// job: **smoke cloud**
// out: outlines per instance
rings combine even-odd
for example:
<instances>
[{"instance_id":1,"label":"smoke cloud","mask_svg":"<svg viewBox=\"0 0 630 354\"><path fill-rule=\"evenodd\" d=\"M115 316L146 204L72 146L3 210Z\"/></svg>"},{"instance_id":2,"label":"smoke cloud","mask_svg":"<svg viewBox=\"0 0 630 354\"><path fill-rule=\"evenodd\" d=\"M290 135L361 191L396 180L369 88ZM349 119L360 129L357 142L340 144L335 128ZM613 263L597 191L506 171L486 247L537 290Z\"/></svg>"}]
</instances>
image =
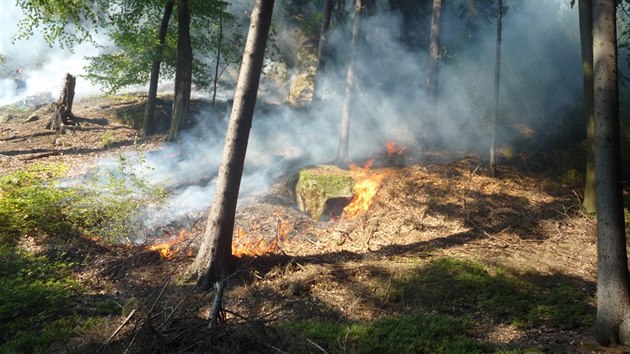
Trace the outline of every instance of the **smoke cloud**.
<instances>
[{"instance_id":1,"label":"smoke cloud","mask_svg":"<svg viewBox=\"0 0 630 354\"><path fill-rule=\"evenodd\" d=\"M401 42L401 29L404 23L403 14L390 10L385 1L378 1L374 12L364 18L361 26L362 37L356 60L357 83L355 87L350 128L350 159L357 162L383 152L385 142L393 140L400 144L427 147L445 147L453 151L485 153L489 144L488 129L493 104L496 27L494 20L483 22L473 34L463 23L459 9L448 7L443 10L442 62L440 68L438 113L436 122L428 122L431 105L425 90L427 52L426 48L414 48ZM582 97L578 12L559 0L522 1L505 14L503 22L499 144L506 145L525 140L543 132L556 131L560 134L570 121L584 119L574 114ZM267 103L285 100L277 95L287 90L263 90L260 94L251 132L240 196L262 194L276 180L298 166L332 161L337 151L339 123L343 99L351 19L331 27L330 40L331 51L335 54L321 80L326 95L323 104L308 110ZM163 227L174 221L206 210L212 202L215 178L220 162L227 123L227 113L208 110L196 114L197 126L184 134L179 145L166 144L158 151L128 155L127 160L144 162L136 173L150 183L165 185L172 192L165 205L149 207L142 218L143 227L150 229ZM61 53L49 50L50 56L31 74L31 78L52 78L53 82L28 81L33 90L51 87L53 92L63 72L75 70L79 65L67 59L58 62L50 59ZM17 52L6 46L6 35L2 34L2 52L15 63L27 62L45 49L35 45ZM275 17L275 40L290 40L292 26ZM241 14L249 14L242 1L231 5ZM105 160L97 167L102 170L114 169L115 163ZM232 97L233 91L224 89L218 97ZM415 32L428 36L428 27ZM3 90L1 102L6 102L7 93ZM275 80L262 78L267 86ZM295 53L282 53L286 59ZM297 69L289 66L289 75ZM434 127L435 131L428 132L426 127ZM268 63L277 61L271 56ZM276 47L296 49L284 45ZM87 50L76 51L86 55Z\"/></svg>"}]
</instances>

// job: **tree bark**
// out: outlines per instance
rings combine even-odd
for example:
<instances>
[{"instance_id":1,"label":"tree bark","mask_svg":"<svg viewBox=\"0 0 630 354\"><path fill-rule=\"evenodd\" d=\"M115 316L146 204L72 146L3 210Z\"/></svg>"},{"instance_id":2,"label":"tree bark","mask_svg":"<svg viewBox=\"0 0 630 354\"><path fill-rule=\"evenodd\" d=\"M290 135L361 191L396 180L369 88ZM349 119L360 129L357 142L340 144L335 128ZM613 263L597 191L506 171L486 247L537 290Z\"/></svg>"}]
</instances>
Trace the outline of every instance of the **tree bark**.
<instances>
[{"instance_id":1,"label":"tree bark","mask_svg":"<svg viewBox=\"0 0 630 354\"><path fill-rule=\"evenodd\" d=\"M175 87L171 125L167 141L175 141L178 139L182 124L186 118L190 104L190 100L192 80L192 64L193 58L190 34L190 16L188 0L178 0L178 36L176 66L175 83Z\"/></svg>"},{"instance_id":2,"label":"tree bark","mask_svg":"<svg viewBox=\"0 0 630 354\"><path fill-rule=\"evenodd\" d=\"M153 56L152 67L150 78L149 89L143 124L143 133L146 137L152 135L155 131L154 115L156 103L159 77L163 51L167 34L168 24L170 20L174 3L174 0L168 0L165 5L164 12L159 29L158 36L159 45L155 47Z\"/></svg>"},{"instance_id":3,"label":"tree bark","mask_svg":"<svg viewBox=\"0 0 630 354\"><path fill-rule=\"evenodd\" d=\"M432 19L431 24L430 41L429 52L430 56L427 81L427 85L428 93L433 105L432 109L433 113L432 115L435 120L437 110L438 96L439 66L441 58L440 54L441 38L442 16L441 16L444 0L433 0Z\"/></svg>"},{"instance_id":4,"label":"tree bark","mask_svg":"<svg viewBox=\"0 0 630 354\"><path fill-rule=\"evenodd\" d=\"M46 128L60 132L64 132L64 127L70 125L76 125L76 123L70 119L75 116L72 114L73 102L75 93L76 81L76 77L68 73L66 73L63 80L62 88L55 107L54 114L47 123Z\"/></svg>"},{"instance_id":5,"label":"tree bark","mask_svg":"<svg viewBox=\"0 0 630 354\"><path fill-rule=\"evenodd\" d=\"M349 139L351 112L351 107L353 95L353 88L355 80L354 76L355 64L357 52L358 41L360 26L360 20L363 9L363 0L355 0L355 14L353 22L349 64L347 71L345 93L340 126L340 135L337 156L335 161L339 164L347 164L349 157Z\"/></svg>"},{"instance_id":6,"label":"tree bark","mask_svg":"<svg viewBox=\"0 0 630 354\"><path fill-rule=\"evenodd\" d=\"M318 49L318 60L317 71L313 85L313 95L312 102L316 103L320 102L322 98L321 85L322 78L325 71L328 53L328 38L330 25L332 16L333 4L333 0L326 0L324 6L322 23L320 31L320 37Z\"/></svg>"},{"instance_id":7,"label":"tree bark","mask_svg":"<svg viewBox=\"0 0 630 354\"><path fill-rule=\"evenodd\" d=\"M218 85L219 73L221 54L223 35L223 9L221 9L221 13L219 15L219 38L217 46L217 54L215 68L215 72L213 82L213 87L212 106L215 106L217 90Z\"/></svg>"},{"instance_id":8,"label":"tree bark","mask_svg":"<svg viewBox=\"0 0 630 354\"><path fill-rule=\"evenodd\" d=\"M231 116L226 137L220 169L218 174L214 198L208 219L203 242L197 255L190 269L190 274L197 279L198 288L209 289L214 282L222 282L233 272L234 262L231 249L236 208L246 151L256 100L259 83L274 4L274 0L257 0L251 18L250 26L245 48Z\"/></svg>"},{"instance_id":9,"label":"tree bark","mask_svg":"<svg viewBox=\"0 0 630 354\"><path fill-rule=\"evenodd\" d=\"M595 144L598 266L597 293L597 315L595 332L596 340L603 345L630 345L630 287L623 208L622 188L620 181L621 172L618 95L616 21L616 0L594 0L593 5L593 43Z\"/></svg>"},{"instance_id":10,"label":"tree bark","mask_svg":"<svg viewBox=\"0 0 630 354\"><path fill-rule=\"evenodd\" d=\"M594 135L595 125L593 109L593 97L594 93L593 80L593 36L592 32L593 26L592 0L579 0L579 16L580 26L581 48L584 89L584 96L585 108L587 116L587 138L586 171L585 188L583 206L588 213L596 213L596 203L595 180Z\"/></svg>"},{"instance_id":11,"label":"tree bark","mask_svg":"<svg viewBox=\"0 0 630 354\"><path fill-rule=\"evenodd\" d=\"M495 69L494 92L494 112L491 124L491 136L489 157L490 172L493 177L496 176L496 135L499 110L500 77L501 57L501 45L502 23L502 0L498 0L497 15L497 27L496 48Z\"/></svg>"}]
</instances>

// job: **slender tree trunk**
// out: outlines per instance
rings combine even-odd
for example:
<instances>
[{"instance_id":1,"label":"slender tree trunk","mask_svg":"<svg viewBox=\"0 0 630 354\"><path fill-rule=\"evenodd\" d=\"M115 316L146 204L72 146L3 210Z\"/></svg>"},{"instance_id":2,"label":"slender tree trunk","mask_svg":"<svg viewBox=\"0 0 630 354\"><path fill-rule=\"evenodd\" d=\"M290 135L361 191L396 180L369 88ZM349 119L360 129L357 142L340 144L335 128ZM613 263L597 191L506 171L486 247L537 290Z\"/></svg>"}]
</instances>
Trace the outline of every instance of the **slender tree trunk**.
<instances>
[{"instance_id":1,"label":"slender tree trunk","mask_svg":"<svg viewBox=\"0 0 630 354\"><path fill-rule=\"evenodd\" d=\"M217 90L219 75L219 70L220 64L223 35L223 8L219 15L219 37L217 47L217 54L215 67L215 71L213 83L213 87L212 106L216 106L215 105Z\"/></svg>"},{"instance_id":2,"label":"slender tree trunk","mask_svg":"<svg viewBox=\"0 0 630 354\"><path fill-rule=\"evenodd\" d=\"M630 345L630 275L628 269L622 190L620 180L621 172L618 95L616 21L616 0L594 0L593 7L594 110L595 124L596 197L597 217L598 262L596 340L603 345Z\"/></svg>"},{"instance_id":3,"label":"slender tree trunk","mask_svg":"<svg viewBox=\"0 0 630 354\"><path fill-rule=\"evenodd\" d=\"M350 50L350 60L347 72L345 92L340 128L340 135L337 155L336 160L338 164L345 164L348 160L349 139L351 112L351 107L353 95L353 88L355 79L354 74L360 26L360 20L363 9L363 0L355 0L355 16L353 21L351 47Z\"/></svg>"},{"instance_id":4,"label":"slender tree trunk","mask_svg":"<svg viewBox=\"0 0 630 354\"><path fill-rule=\"evenodd\" d=\"M317 73L316 73L313 85L313 95L312 102L316 103L320 102L322 98L321 87L321 82L325 69L328 53L328 38L330 25L332 16L333 4L333 0L325 0L322 23L320 31L320 37L318 51L318 58Z\"/></svg>"},{"instance_id":5,"label":"slender tree trunk","mask_svg":"<svg viewBox=\"0 0 630 354\"><path fill-rule=\"evenodd\" d=\"M579 0L579 12L582 66L583 72L585 110L587 114L587 152L585 190L584 195L583 206L588 213L595 213L596 209L595 179L594 136L595 125L593 109L593 44L593 38L592 31L593 27L592 0Z\"/></svg>"},{"instance_id":6,"label":"slender tree trunk","mask_svg":"<svg viewBox=\"0 0 630 354\"><path fill-rule=\"evenodd\" d=\"M495 69L494 92L494 112L491 124L490 158L489 165L490 163L490 172L493 177L496 175L496 135L499 110L500 77L501 57L501 45L502 23L502 0L498 0L497 17L497 27L496 48Z\"/></svg>"},{"instance_id":7,"label":"slender tree trunk","mask_svg":"<svg viewBox=\"0 0 630 354\"><path fill-rule=\"evenodd\" d=\"M433 8L431 26L429 52L430 56L427 81L427 86L429 97L431 98L433 107L432 108L433 113L432 115L435 120L437 110L438 96L439 66L441 58L440 59L441 36L442 18L441 14L444 1L442 0L433 0Z\"/></svg>"},{"instance_id":8,"label":"slender tree trunk","mask_svg":"<svg viewBox=\"0 0 630 354\"><path fill-rule=\"evenodd\" d=\"M155 47L153 56L152 67L150 77L149 89L143 124L143 132L145 136L153 135L155 126L154 119L154 115L156 103L159 77L163 51L165 43L168 26L171 16L174 3L174 0L170 0L165 3L163 18L162 18L158 34L159 45Z\"/></svg>"},{"instance_id":9,"label":"slender tree trunk","mask_svg":"<svg viewBox=\"0 0 630 354\"><path fill-rule=\"evenodd\" d=\"M202 289L209 289L213 284L217 290L223 290L223 282L234 270L234 261L231 250L236 208L246 151L254 110L273 9L274 0L257 0L253 11L234 100L234 104L227 132L220 169L218 174L215 193L204 236L200 249L190 269L190 274L197 279L198 287Z\"/></svg>"},{"instance_id":10,"label":"slender tree trunk","mask_svg":"<svg viewBox=\"0 0 630 354\"><path fill-rule=\"evenodd\" d=\"M192 61L193 57L190 34L190 14L188 4L188 0L178 0L178 38L176 63L175 86L172 117L170 130L168 138L169 141L177 141L182 124L186 118L190 104L190 100L192 80Z\"/></svg>"}]
</instances>

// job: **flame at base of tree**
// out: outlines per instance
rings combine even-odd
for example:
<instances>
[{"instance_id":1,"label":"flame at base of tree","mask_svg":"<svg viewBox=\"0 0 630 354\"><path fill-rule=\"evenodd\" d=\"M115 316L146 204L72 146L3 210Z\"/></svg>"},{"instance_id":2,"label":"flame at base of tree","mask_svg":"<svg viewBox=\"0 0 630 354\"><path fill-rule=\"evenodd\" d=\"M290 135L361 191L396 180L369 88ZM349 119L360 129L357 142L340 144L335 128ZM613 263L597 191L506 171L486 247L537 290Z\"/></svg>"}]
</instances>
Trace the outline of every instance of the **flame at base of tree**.
<instances>
[{"instance_id":1,"label":"flame at base of tree","mask_svg":"<svg viewBox=\"0 0 630 354\"><path fill-rule=\"evenodd\" d=\"M367 162L363 168L353 165L350 168L350 172L353 178L356 181L354 187L354 196L348 205L343 209L343 215L347 217L351 216L355 216L368 210L372 204L385 176L385 173L372 173L370 169L374 161L373 158Z\"/></svg>"},{"instance_id":2,"label":"flame at base of tree","mask_svg":"<svg viewBox=\"0 0 630 354\"><path fill-rule=\"evenodd\" d=\"M232 255L236 257L250 256L255 257L281 252L280 244L286 239L288 225L288 221L278 219L277 228L277 234L271 241L267 241L265 238L261 237L257 239L250 237L243 229L237 229L234 238L232 246Z\"/></svg>"},{"instance_id":3,"label":"flame at base of tree","mask_svg":"<svg viewBox=\"0 0 630 354\"><path fill-rule=\"evenodd\" d=\"M170 241L156 244L148 246L147 249L151 251L155 251L159 253L161 258L165 259L170 260L174 259L182 250L180 243L189 238L190 235L188 231L182 229L176 238ZM192 251L185 255L188 256L192 256Z\"/></svg>"}]
</instances>

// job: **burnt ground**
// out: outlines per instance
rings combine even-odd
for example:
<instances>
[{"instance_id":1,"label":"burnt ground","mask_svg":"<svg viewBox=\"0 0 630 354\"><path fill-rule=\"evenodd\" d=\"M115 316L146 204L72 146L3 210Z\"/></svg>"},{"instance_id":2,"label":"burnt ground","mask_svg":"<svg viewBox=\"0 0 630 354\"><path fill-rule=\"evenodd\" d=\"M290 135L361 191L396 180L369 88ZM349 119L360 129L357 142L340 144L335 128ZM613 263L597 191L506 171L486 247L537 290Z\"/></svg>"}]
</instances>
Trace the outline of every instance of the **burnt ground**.
<instances>
[{"instance_id":1,"label":"burnt ground","mask_svg":"<svg viewBox=\"0 0 630 354\"><path fill-rule=\"evenodd\" d=\"M236 246L258 247L263 256L242 256L225 295L225 309L222 327L205 328L212 293L198 293L184 277L205 227L205 215L198 215L190 228L170 230L162 235L166 241L184 233L176 246L181 249L169 260L144 245L111 245L85 239L72 252L82 253L83 263L75 272L87 292L77 300L77 308L88 303L112 300L123 307L122 314L103 321L68 342L60 343L61 352L148 352L327 352L309 340L304 342L274 327L278 323L295 320L367 321L411 312L435 311L429 306L397 294L394 282L440 259L458 259L489 265L488 272L504 267L551 289L558 284L573 284L589 299L588 316L594 317L596 264L595 220L580 209L580 186L564 186L550 177L526 173L511 167L501 167L497 179L485 175L480 158L474 155L451 157L409 149L393 163L382 156L372 172L386 175L370 210L360 215L316 222L297 210L291 191L291 175L280 179L266 194L247 197L240 200L235 233ZM81 173L101 158L141 146L147 150L158 149L165 136L157 136L145 141L137 139L138 131L117 120L115 111L141 105L141 98L130 96L115 98L93 98L75 103L75 114L81 117L80 125L61 135L45 130L46 107L38 109L39 120L26 119L34 114L32 110L11 112L10 119L0 124L0 169L7 171L37 163L63 163L69 165L72 173ZM478 308L462 306L446 311L452 316L474 319L473 335L488 346L489 351L510 347L532 352L621 353L623 349L602 348L592 340L592 325L562 326L517 326L503 314L487 313Z\"/></svg>"}]
</instances>

